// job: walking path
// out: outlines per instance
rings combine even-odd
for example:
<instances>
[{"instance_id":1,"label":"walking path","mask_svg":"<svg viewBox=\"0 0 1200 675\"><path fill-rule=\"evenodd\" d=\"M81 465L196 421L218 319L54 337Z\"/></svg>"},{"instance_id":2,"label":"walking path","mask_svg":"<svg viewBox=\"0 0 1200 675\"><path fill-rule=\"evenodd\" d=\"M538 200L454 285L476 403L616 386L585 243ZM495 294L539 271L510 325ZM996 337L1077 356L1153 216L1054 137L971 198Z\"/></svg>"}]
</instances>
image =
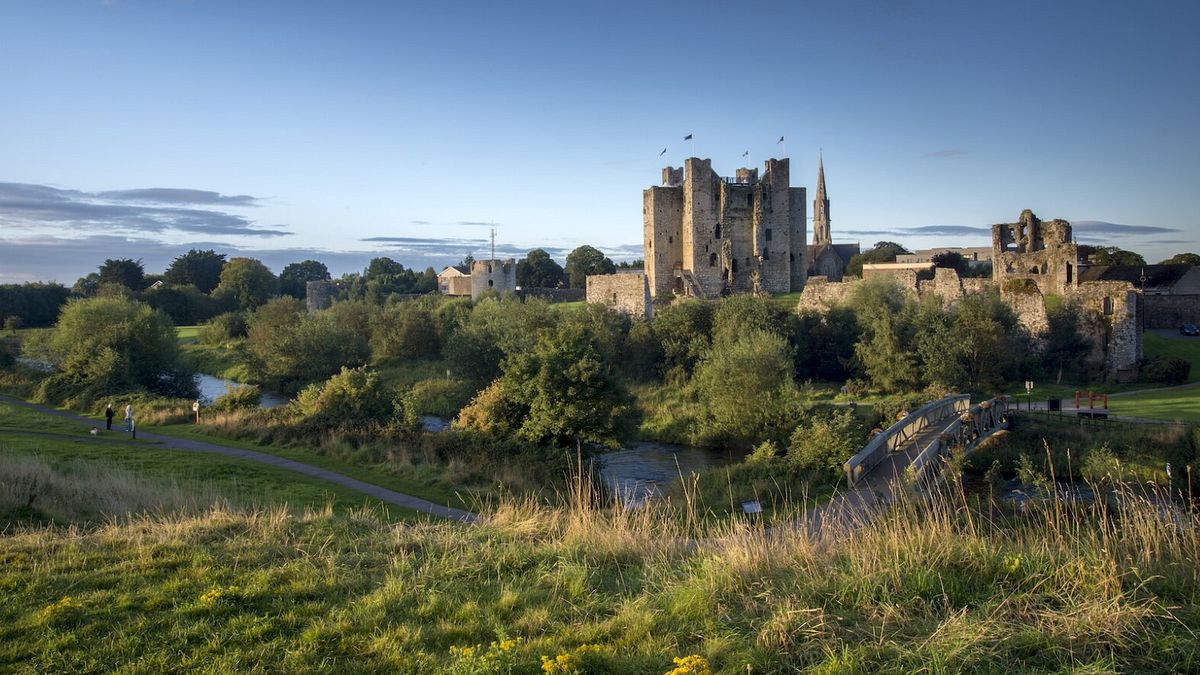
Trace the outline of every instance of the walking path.
<instances>
[{"instance_id":1,"label":"walking path","mask_svg":"<svg viewBox=\"0 0 1200 675\"><path fill-rule=\"evenodd\" d=\"M360 492L390 504L412 509L427 514L468 523L474 522L477 516L467 511L441 505L413 496L391 490L359 480L322 468L262 452L229 447L206 442L179 438L144 432L139 432L137 437L155 442L161 446L172 450L213 453L270 465L290 470ZM0 401L35 410L39 412L77 421L93 426L98 424L97 420L0 394ZM74 440L86 442L108 442L112 439L70 437Z\"/></svg>"}]
</instances>

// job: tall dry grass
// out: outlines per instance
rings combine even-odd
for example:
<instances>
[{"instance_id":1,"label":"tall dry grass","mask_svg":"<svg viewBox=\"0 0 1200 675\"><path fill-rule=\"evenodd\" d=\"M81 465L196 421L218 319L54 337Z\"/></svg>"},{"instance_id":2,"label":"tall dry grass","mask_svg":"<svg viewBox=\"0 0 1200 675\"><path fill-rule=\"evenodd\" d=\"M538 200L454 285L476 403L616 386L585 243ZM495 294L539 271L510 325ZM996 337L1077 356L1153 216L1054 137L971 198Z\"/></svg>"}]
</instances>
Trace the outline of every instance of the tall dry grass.
<instances>
[{"instance_id":1,"label":"tall dry grass","mask_svg":"<svg viewBox=\"0 0 1200 675\"><path fill-rule=\"evenodd\" d=\"M17 521L31 517L63 523L109 519L127 520L139 514L156 513L194 513L224 499L214 491L198 486L185 486L173 481L150 480L133 473L112 469L99 469L93 464L54 466L36 457L13 455L0 455L0 512Z\"/></svg>"}]
</instances>

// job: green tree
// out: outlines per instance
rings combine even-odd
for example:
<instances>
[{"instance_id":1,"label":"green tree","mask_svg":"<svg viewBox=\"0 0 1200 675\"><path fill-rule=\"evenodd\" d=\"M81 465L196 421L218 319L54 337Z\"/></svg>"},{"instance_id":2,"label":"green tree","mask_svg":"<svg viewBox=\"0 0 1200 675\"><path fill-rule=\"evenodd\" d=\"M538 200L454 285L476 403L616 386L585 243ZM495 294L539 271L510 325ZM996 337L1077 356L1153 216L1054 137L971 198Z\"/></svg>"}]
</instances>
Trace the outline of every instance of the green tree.
<instances>
[{"instance_id":1,"label":"green tree","mask_svg":"<svg viewBox=\"0 0 1200 675\"><path fill-rule=\"evenodd\" d=\"M834 306L823 312L807 310L800 313L790 323L790 341L796 352L796 374L799 379L815 379L827 381L843 381L852 376L855 359L855 347L861 332L855 311L847 306Z\"/></svg>"},{"instance_id":2,"label":"green tree","mask_svg":"<svg viewBox=\"0 0 1200 675\"><path fill-rule=\"evenodd\" d=\"M794 423L792 417L796 400L792 376L793 358L785 339L774 333L759 329L753 329L718 348L714 347L696 368L695 385L704 413L693 440L700 445L750 448L762 440L783 441Z\"/></svg>"},{"instance_id":3,"label":"green tree","mask_svg":"<svg viewBox=\"0 0 1200 675\"><path fill-rule=\"evenodd\" d=\"M692 373L697 363L708 352L713 325L714 305L705 301L693 299L685 299L674 303L658 311L654 319L654 328L663 350L664 368L668 370L677 369L686 374Z\"/></svg>"},{"instance_id":4,"label":"green tree","mask_svg":"<svg viewBox=\"0 0 1200 675\"><path fill-rule=\"evenodd\" d=\"M946 268L953 269L962 277L967 276L970 270L970 263L962 254L956 251L947 251L932 256L932 262L936 268Z\"/></svg>"},{"instance_id":5,"label":"green tree","mask_svg":"<svg viewBox=\"0 0 1200 675\"><path fill-rule=\"evenodd\" d=\"M220 274L220 281L214 292L215 297L227 299L243 310L252 310L262 305L275 295L278 287L278 281L268 268L256 259L237 257L228 261Z\"/></svg>"},{"instance_id":6,"label":"green tree","mask_svg":"<svg viewBox=\"0 0 1200 675\"><path fill-rule=\"evenodd\" d=\"M97 394L143 388L166 395L193 395L194 389L190 372L181 362L174 325L167 316L143 303L122 296L69 300L38 355L56 365L62 378L77 392L86 391Z\"/></svg>"},{"instance_id":7,"label":"green tree","mask_svg":"<svg viewBox=\"0 0 1200 675\"><path fill-rule=\"evenodd\" d=\"M166 283L178 286L191 285L203 293L212 293L219 283L221 273L226 263L226 255L218 254L213 250L190 249L187 253L181 254L172 261L163 274L163 278Z\"/></svg>"},{"instance_id":8,"label":"green tree","mask_svg":"<svg viewBox=\"0 0 1200 675\"><path fill-rule=\"evenodd\" d=\"M914 325L913 318L915 304L908 293L890 279L868 279L857 285L852 292L849 300L856 313L862 333L855 347L855 357L863 372L877 389L887 392L907 391L916 387L918 380L915 354L913 350Z\"/></svg>"},{"instance_id":9,"label":"green tree","mask_svg":"<svg viewBox=\"0 0 1200 675\"><path fill-rule=\"evenodd\" d=\"M307 298L307 282L312 281L327 281L332 278L326 266L321 262L314 260L305 260L305 261L289 264L282 269L279 276L279 283L280 293L301 299Z\"/></svg>"},{"instance_id":10,"label":"green tree","mask_svg":"<svg viewBox=\"0 0 1200 675\"><path fill-rule=\"evenodd\" d=\"M72 287L70 292L73 296L86 298L95 296L100 284L100 275L96 272L92 272L85 276L78 279Z\"/></svg>"},{"instance_id":11,"label":"green tree","mask_svg":"<svg viewBox=\"0 0 1200 675\"><path fill-rule=\"evenodd\" d=\"M1175 255L1168 259L1162 261L1158 264L1183 264L1195 266L1200 265L1200 254L1188 252L1190 253L1180 253Z\"/></svg>"},{"instance_id":12,"label":"green tree","mask_svg":"<svg viewBox=\"0 0 1200 675\"><path fill-rule=\"evenodd\" d=\"M968 295L959 303L954 321L954 331L962 358L962 364L966 375L965 386L978 391L995 391L1001 387L1009 375L1013 374L1020 355L1029 348L1011 308L1001 300L997 291Z\"/></svg>"},{"instance_id":13,"label":"green tree","mask_svg":"<svg viewBox=\"0 0 1200 675\"><path fill-rule=\"evenodd\" d=\"M56 321L60 309L70 295L70 290L61 284L33 282L21 284L0 284L0 316L16 316L21 318L25 327L48 327Z\"/></svg>"},{"instance_id":14,"label":"green tree","mask_svg":"<svg viewBox=\"0 0 1200 675\"><path fill-rule=\"evenodd\" d=\"M586 276L614 273L616 268L614 263L599 250L589 245L583 245L573 250L567 257L564 271L568 279L570 288L586 288Z\"/></svg>"},{"instance_id":15,"label":"green tree","mask_svg":"<svg viewBox=\"0 0 1200 675\"><path fill-rule=\"evenodd\" d=\"M841 409L822 414L813 414L807 421L796 428L790 437L786 459L797 468L819 472L831 477L840 475L846 462L860 449L864 441L864 434L852 411Z\"/></svg>"},{"instance_id":16,"label":"green tree","mask_svg":"<svg viewBox=\"0 0 1200 675\"><path fill-rule=\"evenodd\" d=\"M1091 265L1111 265L1142 266L1146 265L1145 259L1139 254L1114 246L1095 247L1088 258Z\"/></svg>"},{"instance_id":17,"label":"green tree","mask_svg":"<svg viewBox=\"0 0 1200 675\"><path fill-rule=\"evenodd\" d=\"M511 355L504 360L502 382L505 396L523 407L526 412L518 430L518 436L533 442L571 443L577 440L596 443L611 442L615 438L622 418L630 407L630 397L610 367L601 357L594 340L580 323L565 322L555 329L543 332L537 339L532 349Z\"/></svg>"},{"instance_id":18,"label":"green tree","mask_svg":"<svg viewBox=\"0 0 1200 675\"><path fill-rule=\"evenodd\" d=\"M100 267L98 272L100 285L111 284L117 284L133 291L140 291L144 286L144 268L141 260L123 259L106 259Z\"/></svg>"},{"instance_id":19,"label":"green tree","mask_svg":"<svg viewBox=\"0 0 1200 675\"><path fill-rule=\"evenodd\" d=\"M737 293L718 302L713 315L711 336L714 347L730 344L739 336L753 330L761 330L787 338L789 313L769 298Z\"/></svg>"},{"instance_id":20,"label":"green tree","mask_svg":"<svg viewBox=\"0 0 1200 675\"><path fill-rule=\"evenodd\" d=\"M517 263L516 274L516 283L523 288L556 288L562 284L564 276L564 269L543 249L538 248L530 251L525 258Z\"/></svg>"},{"instance_id":21,"label":"green tree","mask_svg":"<svg viewBox=\"0 0 1200 675\"><path fill-rule=\"evenodd\" d=\"M430 309L422 303L410 300L398 302L382 310L377 316L371 331L371 340L372 352L375 359L411 359L436 357L440 350L437 327Z\"/></svg>"},{"instance_id":22,"label":"green tree","mask_svg":"<svg viewBox=\"0 0 1200 675\"><path fill-rule=\"evenodd\" d=\"M871 249L852 256L847 263L846 275L862 277L862 267L864 263L878 263L895 262L898 255L912 253L898 243L887 241L879 241Z\"/></svg>"},{"instance_id":23,"label":"green tree","mask_svg":"<svg viewBox=\"0 0 1200 675\"><path fill-rule=\"evenodd\" d=\"M916 351L920 361L922 379L935 386L948 389L960 388L967 380L964 345L960 342L953 315L944 308L941 299L934 295L922 300L917 311L915 322L919 329L916 335Z\"/></svg>"},{"instance_id":24,"label":"green tree","mask_svg":"<svg viewBox=\"0 0 1200 675\"><path fill-rule=\"evenodd\" d=\"M345 430L362 430L364 426L389 424L404 417L402 407L398 413L396 393L382 381L378 372L363 367L355 368L343 368L323 383L315 383L305 388L296 399L296 408L311 422L324 428L333 428Z\"/></svg>"},{"instance_id":25,"label":"green tree","mask_svg":"<svg viewBox=\"0 0 1200 675\"><path fill-rule=\"evenodd\" d=\"M222 306L220 302L191 285L181 286L163 285L156 288L149 288L139 296L152 307L166 313L176 325L190 326L202 323L221 312Z\"/></svg>"},{"instance_id":26,"label":"green tree","mask_svg":"<svg viewBox=\"0 0 1200 675\"><path fill-rule=\"evenodd\" d=\"M1078 313L1065 304L1047 309L1048 328L1042 337L1044 344L1043 361L1050 376L1055 378L1055 383L1061 383L1064 377L1072 379L1080 378L1085 374L1087 357L1090 352L1090 343L1082 334L1079 328Z\"/></svg>"},{"instance_id":27,"label":"green tree","mask_svg":"<svg viewBox=\"0 0 1200 675\"><path fill-rule=\"evenodd\" d=\"M271 300L254 312L248 323L246 365L257 379L277 386L287 391L294 391L305 385L326 379L344 367L354 368L365 364L371 355L366 335L339 321L336 315L328 310L309 314L299 300L287 296Z\"/></svg>"}]
</instances>

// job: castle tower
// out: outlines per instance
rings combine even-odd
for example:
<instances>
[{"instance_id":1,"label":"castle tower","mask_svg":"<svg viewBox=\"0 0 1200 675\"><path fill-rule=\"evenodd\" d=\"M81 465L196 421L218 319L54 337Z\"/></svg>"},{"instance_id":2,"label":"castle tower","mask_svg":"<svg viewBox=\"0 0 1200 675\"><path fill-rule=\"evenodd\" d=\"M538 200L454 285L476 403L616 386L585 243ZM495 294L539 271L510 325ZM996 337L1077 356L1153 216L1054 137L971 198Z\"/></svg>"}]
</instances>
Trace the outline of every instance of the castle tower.
<instances>
[{"instance_id":1,"label":"castle tower","mask_svg":"<svg viewBox=\"0 0 1200 675\"><path fill-rule=\"evenodd\" d=\"M813 205L813 236L812 245L832 244L829 221L829 201L826 189L823 167L823 157L820 157L817 190Z\"/></svg>"}]
</instances>

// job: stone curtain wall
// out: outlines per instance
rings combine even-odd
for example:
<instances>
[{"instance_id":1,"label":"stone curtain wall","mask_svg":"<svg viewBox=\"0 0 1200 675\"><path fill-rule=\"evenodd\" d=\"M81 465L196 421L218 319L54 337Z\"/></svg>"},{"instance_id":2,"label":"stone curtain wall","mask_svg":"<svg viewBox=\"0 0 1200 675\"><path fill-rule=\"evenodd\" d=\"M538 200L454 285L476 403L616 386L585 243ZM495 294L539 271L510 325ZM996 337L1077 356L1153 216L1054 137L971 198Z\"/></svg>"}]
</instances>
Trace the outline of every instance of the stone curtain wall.
<instances>
[{"instance_id":1,"label":"stone curtain wall","mask_svg":"<svg viewBox=\"0 0 1200 675\"><path fill-rule=\"evenodd\" d=\"M586 302L606 305L630 316L652 318L652 308L647 275L642 273L619 273L615 274L588 276L586 280Z\"/></svg>"},{"instance_id":2,"label":"stone curtain wall","mask_svg":"<svg viewBox=\"0 0 1200 675\"><path fill-rule=\"evenodd\" d=\"M310 281L306 283L306 308L309 313L328 308L332 303L332 299L336 289L334 285L328 281Z\"/></svg>"},{"instance_id":3,"label":"stone curtain wall","mask_svg":"<svg viewBox=\"0 0 1200 675\"><path fill-rule=\"evenodd\" d=\"M1155 329L1177 329L1181 324L1188 323L1200 325L1200 295L1145 295L1144 302L1146 328Z\"/></svg>"},{"instance_id":4,"label":"stone curtain wall","mask_svg":"<svg viewBox=\"0 0 1200 675\"><path fill-rule=\"evenodd\" d=\"M586 293L585 289L570 288L523 288L516 293L523 300L529 298L535 298L547 301L551 303L579 302L586 300Z\"/></svg>"},{"instance_id":5,"label":"stone curtain wall","mask_svg":"<svg viewBox=\"0 0 1200 675\"><path fill-rule=\"evenodd\" d=\"M1130 381L1136 378L1138 363L1142 355L1142 337L1138 320L1138 291L1128 282L1103 281L1083 283L1068 296L1067 301L1078 313L1081 331L1093 344L1089 362L1096 367L1103 367L1107 376L1123 381Z\"/></svg>"}]
</instances>

